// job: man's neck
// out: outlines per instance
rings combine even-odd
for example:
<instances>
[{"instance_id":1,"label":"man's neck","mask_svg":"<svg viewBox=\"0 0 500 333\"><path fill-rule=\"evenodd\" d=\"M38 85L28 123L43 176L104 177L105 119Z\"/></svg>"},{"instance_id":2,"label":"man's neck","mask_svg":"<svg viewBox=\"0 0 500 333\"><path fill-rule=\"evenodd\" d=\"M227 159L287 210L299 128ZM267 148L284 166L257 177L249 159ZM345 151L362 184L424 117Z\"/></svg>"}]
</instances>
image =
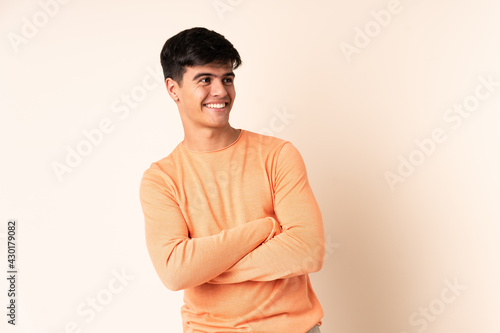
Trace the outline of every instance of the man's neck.
<instances>
[{"instance_id":1,"label":"man's neck","mask_svg":"<svg viewBox=\"0 0 500 333\"><path fill-rule=\"evenodd\" d=\"M185 131L184 139L182 143L185 147L192 151L203 152L213 151L221 149L230 145L238 139L241 130L233 128L228 124L228 126L224 128L210 129L211 128L199 129L195 131Z\"/></svg>"}]
</instances>

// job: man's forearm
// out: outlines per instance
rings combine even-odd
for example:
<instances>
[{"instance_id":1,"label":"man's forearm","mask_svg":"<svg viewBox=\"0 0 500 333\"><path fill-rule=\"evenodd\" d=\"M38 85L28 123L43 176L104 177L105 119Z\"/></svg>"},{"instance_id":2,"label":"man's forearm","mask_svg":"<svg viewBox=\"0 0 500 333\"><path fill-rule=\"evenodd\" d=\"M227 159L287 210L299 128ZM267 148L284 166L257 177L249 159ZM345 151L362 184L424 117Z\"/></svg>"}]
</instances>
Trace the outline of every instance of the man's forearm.
<instances>
[{"instance_id":1,"label":"man's forearm","mask_svg":"<svg viewBox=\"0 0 500 333\"><path fill-rule=\"evenodd\" d=\"M272 239L256 248L245 256L232 267L208 282L215 284L223 284L238 283L251 280L254 281L268 281L295 276L318 271L322 265L325 251L324 242L324 235L323 228L321 223L316 223L315 226L307 229L299 228L292 228L284 231Z\"/></svg>"},{"instance_id":2,"label":"man's forearm","mask_svg":"<svg viewBox=\"0 0 500 333\"><path fill-rule=\"evenodd\" d=\"M197 238L186 238L172 239L167 241L161 237L161 233L157 233L154 228L147 228L146 233L148 248L154 266L161 280L168 289L175 290L185 289L205 283L228 269L262 243L270 234L272 230L272 223L270 219L258 219L229 230L224 230L218 234L210 236Z\"/></svg>"}]
</instances>

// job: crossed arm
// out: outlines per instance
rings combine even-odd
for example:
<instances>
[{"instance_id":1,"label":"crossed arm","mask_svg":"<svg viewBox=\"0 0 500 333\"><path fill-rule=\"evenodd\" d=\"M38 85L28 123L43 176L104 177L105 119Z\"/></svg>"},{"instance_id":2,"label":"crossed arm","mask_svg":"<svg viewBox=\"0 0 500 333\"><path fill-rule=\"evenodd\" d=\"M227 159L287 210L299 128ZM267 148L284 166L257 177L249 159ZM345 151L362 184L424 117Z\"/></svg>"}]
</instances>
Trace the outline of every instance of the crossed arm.
<instances>
[{"instance_id":1,"label":"crossed arm","mask_svg":"<svg viewBox=\"0 0 500 333\"><path fill-rule=\"evenodd\" d=\"M180 290L206 283L220 284L235 283L251 280L256 281L267 281L294 276L317 271L321 268L324 254L324 240L323 225L320 211L309 185L304 163L298 151L289 142L282 147L273 181L275 197L274 198L276 219L268 217L250 221L232 229L222 231L215 235L189 239L189 233L181 211L174 199L165 189L160 176L151 174L144 177L141 186L141 199L146 225L146 241L153 264L161 280L168 289Z\"/></svg>"}]
</instances>

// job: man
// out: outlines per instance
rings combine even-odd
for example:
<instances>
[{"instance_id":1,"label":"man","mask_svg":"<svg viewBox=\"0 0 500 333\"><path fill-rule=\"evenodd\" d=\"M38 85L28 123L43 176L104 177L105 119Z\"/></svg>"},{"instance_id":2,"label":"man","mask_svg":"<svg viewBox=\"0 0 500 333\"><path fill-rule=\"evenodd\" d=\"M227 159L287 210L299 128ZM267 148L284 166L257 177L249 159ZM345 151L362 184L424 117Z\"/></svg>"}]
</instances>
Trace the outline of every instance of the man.
<instances>
[{"instance_id":1,"label":"man","mask_svg":"<svg viewBox=\"0 0 500 333\"><path fill-rule=\"evenodd\" d=\"M323 314L322 308L312 289L308 273L321 270L324 254L324 235L321 213L309 185L304 164L299 152L290 142L234 128L229 123L229 116L235 97L234 70L242 63L238 52L222 35L204 28L193 28L181 32L167 40L161 52L161 59L168 93L178 106L184 130L184 140L165 158L151 165L142 178L140 196L145 219L147 247L154 266L161 280L169 290L184 290L184 304L181 309L184 332L262 332L295 333L318 332Z\"/></svg>"}]
</instances>

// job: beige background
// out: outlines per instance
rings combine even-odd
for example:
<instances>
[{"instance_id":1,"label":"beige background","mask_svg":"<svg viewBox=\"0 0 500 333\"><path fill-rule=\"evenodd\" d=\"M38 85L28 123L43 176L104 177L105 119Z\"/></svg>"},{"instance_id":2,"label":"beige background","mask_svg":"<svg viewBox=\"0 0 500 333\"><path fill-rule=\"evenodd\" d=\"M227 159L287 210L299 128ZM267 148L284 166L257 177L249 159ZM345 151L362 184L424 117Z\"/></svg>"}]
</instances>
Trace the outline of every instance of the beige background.
<instances>
[{"instance_id":1,"label":"beige background","mask_svg":"<svg viewBox=\"0 0 500 333\"><path fill-rule=\"evenodd\" d=\"M0 80L1 210L1 258L5 258L6 220L19 219L19 293L18 325L7 332L64 332L67 325L75 332L181 332L182 293L166 291L155 274L145 248L142 217L137 188L143 171L153 162L167 155L182 138L182 128L175 106L159 83L127 114L113 112L124 94L139 93L143 81L159 64L158 54L166 38L186 28L202 25L225 35L238 49L245 63L236 73L237 97L232 116L233 126L259 132L267 132L292 141L304 156L312 185L324 215L326 236L331 243L323 269L310 277L325 310L323 333L441 333L500 332L499 210L500 86L496 86L457 128L443 117L454 104L472 101L481 77L500 83L500 3L496 0L401 0L399 4L386 1L267 1L259 0L121 1L73 0L61 5L45 23L39 1L2 0L0 7ZM85 138L81 131L97 128L103 119L109 119L114 129L74 168L59 180L52 167L53 162L64 163L67 145L74 150ZM384 177L387 172L397 173L401 158L420 157L415 140L428 140L437 127L446 136L408 177L391 188ZM38 14L39 31L14 48L10 39ZM360 43L359 29L371 28L369 42L347 58L341 50L341 45ZM91 319L76 312L98 295L107 302ZM113 272L124 271L133 278L109 300L109 283L115 283ZM396 7L387 26L377 24L372 13ZM426 321L418 312L430 307L436 315ZM6 280L1 280L1 303L6 305ZM285 122L276 122L276 112L292 114ZM445 281L466 287L453 294ZM219 14L214 6L223 3L226 11ZM7 327L3 309L1 327Z\"/></svg>"}]
</instances>

